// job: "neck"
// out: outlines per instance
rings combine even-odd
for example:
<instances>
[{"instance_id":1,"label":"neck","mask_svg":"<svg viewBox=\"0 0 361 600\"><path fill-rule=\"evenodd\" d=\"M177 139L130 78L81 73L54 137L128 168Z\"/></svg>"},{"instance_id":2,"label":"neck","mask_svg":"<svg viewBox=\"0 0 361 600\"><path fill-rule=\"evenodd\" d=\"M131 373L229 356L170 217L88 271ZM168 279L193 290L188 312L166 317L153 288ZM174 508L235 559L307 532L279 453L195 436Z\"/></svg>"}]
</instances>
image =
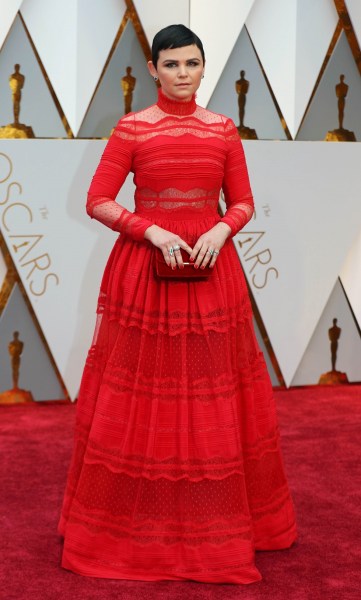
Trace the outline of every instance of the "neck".
<instances>
[{"instance_id":1,"label":"neck","mask_svg":"<svg viewBox=\"0 0 361 600\"><path fill-rule=\"evenodd\" d=\"M190 99L185 101L172 99L166 96L160 87L158 91L158 99L157 104L165 113L177 115L189 115L193 114L196 108L195 94L192 95Z\"/></svg>"}]
</instances>

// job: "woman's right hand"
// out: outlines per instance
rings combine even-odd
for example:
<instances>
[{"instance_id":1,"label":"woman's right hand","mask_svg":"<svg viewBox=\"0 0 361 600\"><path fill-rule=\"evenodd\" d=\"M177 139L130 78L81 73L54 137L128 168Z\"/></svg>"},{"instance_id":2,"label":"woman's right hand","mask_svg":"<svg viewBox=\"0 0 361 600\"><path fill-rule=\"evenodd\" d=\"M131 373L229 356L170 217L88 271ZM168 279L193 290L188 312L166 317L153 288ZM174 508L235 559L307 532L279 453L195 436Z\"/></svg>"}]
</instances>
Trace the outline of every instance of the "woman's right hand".
<instances>
[{"instance_id":1,"label":"woman's right hand","mask_svg":"<svg viewBox=\"0 0 361 600\"><path fill-rule=\"evenodd\" d=\"M164 259L168 266L172 267L174 270L177 266L180 268L184 268L180 250L175 250L172 256L169 254L169 250L173 247L178 245L191 255L192 249L181 237L154 224L149 227L145 230L144 238L150 241L151 243L162 251Z\"/></svg>"}]
</instances>

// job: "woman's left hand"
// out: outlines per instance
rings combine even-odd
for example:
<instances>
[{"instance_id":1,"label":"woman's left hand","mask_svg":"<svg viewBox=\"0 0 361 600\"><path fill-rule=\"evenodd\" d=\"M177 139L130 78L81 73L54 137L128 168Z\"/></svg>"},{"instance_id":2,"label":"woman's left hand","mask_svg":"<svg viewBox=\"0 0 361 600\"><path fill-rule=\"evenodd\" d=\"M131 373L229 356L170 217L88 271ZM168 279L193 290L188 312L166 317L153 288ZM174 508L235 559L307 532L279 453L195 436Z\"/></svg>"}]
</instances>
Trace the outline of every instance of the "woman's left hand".
<instances>
[{"instance_id":1,"label":"woman's left hand","mask_svg":"<svg viewBox=\"0 0 361 600\"><path fill-rule=\"evenodd\" d=\"M231 228L225 223L219 222L210 230L200 236L193 248L193 250L189 258L192 263L194 260L194 268L205 268L208 264L211 269L214 265L222 248L231 232Z\"/></svg>"}]
</instances>

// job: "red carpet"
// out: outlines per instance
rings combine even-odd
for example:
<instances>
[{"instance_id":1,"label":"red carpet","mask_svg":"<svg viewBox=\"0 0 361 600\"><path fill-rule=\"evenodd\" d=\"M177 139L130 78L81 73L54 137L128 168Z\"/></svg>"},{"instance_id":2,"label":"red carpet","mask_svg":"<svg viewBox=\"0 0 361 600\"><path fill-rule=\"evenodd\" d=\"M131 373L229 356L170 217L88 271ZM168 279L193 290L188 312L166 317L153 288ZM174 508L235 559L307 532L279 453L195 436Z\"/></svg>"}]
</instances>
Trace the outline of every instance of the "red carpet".
<instances>
[{"instance_id":1,"label":"red carpet","mask_svg":"<svg viewBox=\"0 0 361 600\"><path fill-rule=\"evenodd\" d=\"M297 512L299 540L291 549L273 552L257 552L256 561L264 580L248 586L204 584L189 582L139 582L85 578L62 569L60 563L62 541L56 530L70 455L75 409L73 405L39 404L22 406L0 407L1 445L1 484L0 587L6 600L137 600L146 596L151 600L233 600L237 599L248 600L348 600L361 598L361 497L360 448L361 386L347 386L334 388L321 387L278 391L276 397L286 470Z\"/></svg>"}]
</instances>

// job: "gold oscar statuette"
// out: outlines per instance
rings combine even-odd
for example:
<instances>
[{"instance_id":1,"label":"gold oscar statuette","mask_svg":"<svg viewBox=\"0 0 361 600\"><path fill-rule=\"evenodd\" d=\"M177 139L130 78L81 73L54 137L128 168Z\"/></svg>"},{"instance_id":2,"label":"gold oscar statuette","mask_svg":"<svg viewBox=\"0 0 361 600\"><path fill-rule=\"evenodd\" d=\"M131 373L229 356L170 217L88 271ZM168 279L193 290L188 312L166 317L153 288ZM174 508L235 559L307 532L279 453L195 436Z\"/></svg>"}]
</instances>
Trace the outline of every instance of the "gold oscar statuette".
<instances>
[{"instance_id":1,"label":"gold oscar statuette","mask_svg":"<svg viewBox=\"0 0 361 600\"><path fill-rule=\"evenodd\" d=\"M332 371L322 374L319 380L319 384L323 385L342 384L348 383L348 379L346 374L336 370L336 366L338 343L341 333L341 328L337 324L337 320L335 317L333 320L333 325L328 331L328 336L330 341L331 357L331 363Z\"/></svg>"},{"instance_id":2,"label":"gold oscar statuette","mask_svg":"<svg viewBox=\"0 0 361 600\"><path fill-rule=\"evenodd\" d=\"M340 76L340 82L335 86L335 90L338 101L338 112L339 128L332 131L328 131L325 140L328 141L344 142L345 141L356 141L356 138L354 132L343 128L344 114L345 110L346 98L348 92L349 86L345 82L345 77L342 73Z\"/></svg>"},{"instance_id":3,"label":"gold oscar statuette","mask_svg":"<svg viewBox=\"0 0 361 600\"><path fill-rule=\"evenodd\" d=\"M132 70L132 66L127 66L126 71L126 75L122 77L121 81L121 85L123 93L124 99L124 114L127 114L132 111L133 92L135 88L136 84L136 78L131 74Z\"/></svg>"},{"instance_id":4,"label":"gold oscar statuette","mask_svg":"<svg viewBox=\"0 0 361 600\"><path fill-rule=\"evenodd\" d=\"M258 139L255 129L250 128L245 126L244 123L245 112L246 98L249 88L249 81L245 79L245 72L243 69L240 73L240 79L235 82L235 86L238 97L239 117L240 123L237 128L241 139Z\"/></svg>"},{"instance_id":5,"label":"gold oscar statuette","mask_svg":"<svg viewBox=\"0 0 361 600\"><path fill-rule=\"evenodd\" d=\"M124 114L128 114L128 113L132 112L133 91L134 91L136 84L136 78L131 74L132 70L132 66L126 66L126 74L121 79L121 87L123 92L124 104ZM110 132L110 135L112 135L115 128L113 127Z\"/></svg>"},{"instance_id":6,"label":"gold oscar statuette","mask_svg":"<svg viewBox=\"0 0 361 600\"><path fill-rule=\"evenodd\" d=\"M16 63L14 67L15 71L9 78L9 84L12 94L13 111L14 117L14 122L0 128L0 139L26 139L35 137L32 128L24 124L20 123L19 119L22 91L25 81L25 76L20 71L20 65Z\"/></svg>"},{"instance_id":7,"label":"gold oscar statuette","mask_svg":"<svg viewBox=\"0 0 361 600\"><path fill-rule=\"evenodd\" d=\"M11 363L13 384L13 389L0 393L0 404L17 404L21 403L32 402L33 398L31 392L26 390L20 389L18 386L20 370L21 356L25 344L19 339L19 332L15 331L13 334L13 340L8 345L8 351L11 359Z\"/></svg>"}]
</instances>

